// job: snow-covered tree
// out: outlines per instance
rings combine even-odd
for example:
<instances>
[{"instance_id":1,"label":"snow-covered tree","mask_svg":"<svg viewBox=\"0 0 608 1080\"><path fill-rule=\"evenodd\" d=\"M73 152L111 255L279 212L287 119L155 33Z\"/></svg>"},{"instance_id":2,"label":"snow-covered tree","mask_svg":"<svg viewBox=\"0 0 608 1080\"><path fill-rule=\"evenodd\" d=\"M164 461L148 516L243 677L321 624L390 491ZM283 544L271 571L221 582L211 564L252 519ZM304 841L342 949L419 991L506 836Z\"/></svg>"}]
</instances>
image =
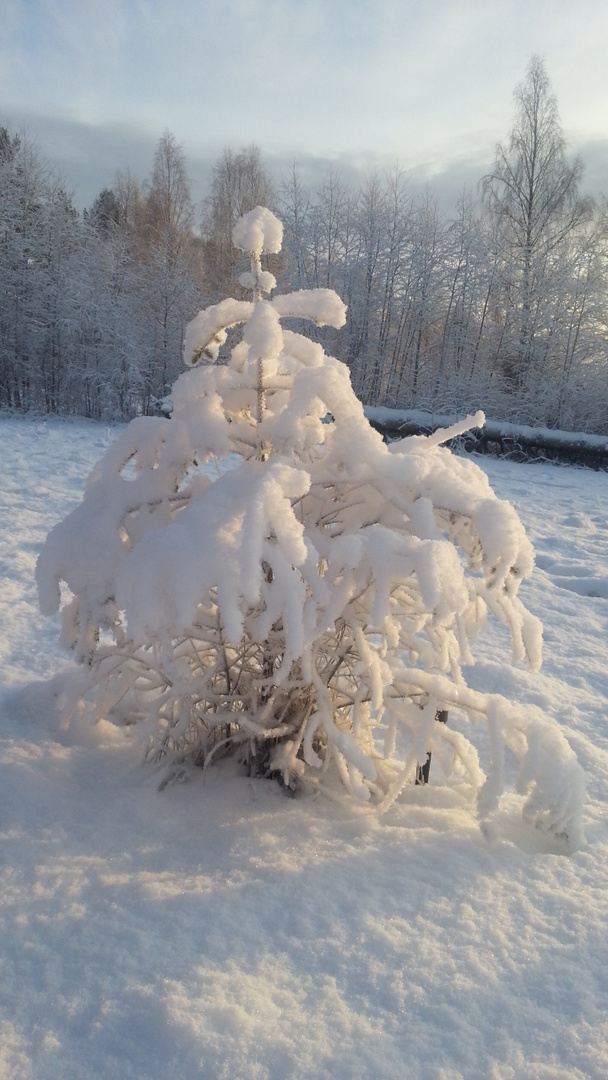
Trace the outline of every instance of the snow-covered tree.
<instances>
[{"instance_id":1,"label":"snow-covered tree","mask_svg":"<svg viewBox=\"0 0 608 1080\"><path fill-rule=\"evenodd\" d=\"M172 419L141 417L129 424L92 473L82 503L50 533L36 567L41 607L49 615L61 606L61 582L72 592L63 603L63 640L83 666L72 707L76 713L139 727L148 757L179 770L188 761L205 764L230 746L259 774L276 775L288 789L327 786L338 775L352 795L387 808L416 777L416 765L432 750L447 774L476 794L482 820L495 810L505 786L505 748L515 756L524 815L542 827L577 842L582 794L582 771L558 727L540 713L468 687L464 668L472 663L471 644L488 611L510 630L515 660L540 664L541 628L516 595L521 582L533 569L533 551L512 505L496 498L480 468L443 448L441 440L484 422L482 413L437 436L409 438L387 446L367 422L344 365L281 323L291 318L338 327L345 322L345 305L331 289L302 290L270 299L275 278L261 267L261 255L280 251L283 227L269 210L257 206L236 224L233 243L251 257L251 271L240 277L252 300L227 299L200 312L187 329L183 353L189 369L174 383ZM474 746L460 729L467 721L487 723L489 755L484 776ZM213 364L230 328L244 324L243 334L226 365ZM437 713L449 708L460 724L437 723ZM208 462L217 469L215 480L201 468Z\"/></svg>"},{"instance_id":2,"label":"snow-covered tree","mask_svg":"<svg viewBox=\"0 0 608 1080\"><path fill-rule=\"evenodd\" d=\"M582 160L568 161L557 106L543 61L536 55L530 62L526 78L515 90L516 116L507 146L497 145L495 167L483 180L486 202L498 225L504 263L502 289L502 301L509 330L507 348L503 363L506 375L514 386L524 387L528 369L545 359L554 306L563 307L568 301L571 285L561 272L568 245L591 217L592 201L579 197L579 185L583 172Z\"/></svg>"}]
</instances>

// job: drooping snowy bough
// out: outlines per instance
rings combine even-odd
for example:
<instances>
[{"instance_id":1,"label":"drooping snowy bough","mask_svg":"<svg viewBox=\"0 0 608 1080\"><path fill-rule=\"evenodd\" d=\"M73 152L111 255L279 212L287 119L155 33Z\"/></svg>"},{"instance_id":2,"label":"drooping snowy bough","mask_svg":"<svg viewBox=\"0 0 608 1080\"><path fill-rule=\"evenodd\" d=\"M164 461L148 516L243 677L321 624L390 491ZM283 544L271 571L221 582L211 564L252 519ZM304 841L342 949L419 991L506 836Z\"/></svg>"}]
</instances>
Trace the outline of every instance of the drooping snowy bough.
<instances>
[{"instance_id":1,"label":"drooping snowy bough","mask_svg":"<svg viewBox=\"0 0 608 1080\"><path fill-rule=\"evenodd\" d=\"M386 445L366 420L346 368L314 342L282 325L290 317L341 327L346 308L331 290L301 291L268 299L276 280L261 268L261 255L281 249L282 225L268 210L258 207L236 225L233 242L251 255L251 272L240 278L253 300L228 299L201 312L188 327L184 351L187 370L174 384L172 419L138 418L127 427L91 474L82 504L51 531L36 570L41 608L48 615L60 608L62 581L73 594L62 602L63 640L82 665L76 706L95 719L138 725L149 757L174 767L189 760L207 764L219 750L234 747L258 772L277 775L287 787L322 785L337 773L353 796L388 807L415 778L417 763L433 750L447 775L472 786L482 820L495 811L505 787L505 748L519 762L516 783L527 819L577 844L583 787L580 766L557 726L540 713L468 687L462 669L473 662L471 645L488 609L510 632L515 660L540 666L541 626L517 598L518 586L533 568L533 551L512 505L496 499L482 470L440 445L455 429ZM453 726L435 722L443 709L487 724L489 756L483 773L473 744ZM200 363L216 359L229 327L245 326L226 366ZM482 413L463 421L461 430L484 423ZM200 468L209 461L218 467L215 480Z\"/></svg>"}]
</instances>

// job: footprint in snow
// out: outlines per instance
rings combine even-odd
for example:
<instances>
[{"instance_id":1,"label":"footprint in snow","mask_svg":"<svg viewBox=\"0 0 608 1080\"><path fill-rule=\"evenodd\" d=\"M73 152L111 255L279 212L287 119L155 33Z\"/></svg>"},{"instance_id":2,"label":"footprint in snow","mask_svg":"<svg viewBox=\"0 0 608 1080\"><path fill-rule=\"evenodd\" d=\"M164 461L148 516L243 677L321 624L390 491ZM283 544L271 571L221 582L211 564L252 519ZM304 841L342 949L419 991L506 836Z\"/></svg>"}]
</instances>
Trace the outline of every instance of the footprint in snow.
<instances>
[{"instance_id":1,"label":"footprint in snow","mask_svg":"<svg viewBox=\"0 0 608 1080\"><path fill-rule=\"evenodd\" d=\"M555 577L571 578L578 577L587 577L593 573L593 569L584 564L574 564L560 563L551 556L540 553L536 557L536 564L538 568L545 571Z\"/></svg>"},{"instance_id":2,"label":"footprint in snow","mask_svg":"<svg viewBox=\"0 0 608 1080\"><path fill-rule=\"evenodd\" d=\"M597 528L594 522L588 515L572 513L563 518L561 524L565 527L570 528L583 529L588 532L595 533Z\"/></svg>"},{"instance_id":3,"label":"footprint in snow","mask_svg":"<svg viewBox=\"0 0 608 1080\"><path fill-rule=\"evenodd\" d=\"M553 584L557 587L577 594L584 597L593 598L608 599L608 578L602 578L586 576L579 572L578 576L562 576L551 574ZM572 568L576 571L580 568Z\"/></svg>"},{"instance_id":4,"label":"footprint in snow","mask_svg":"<svg viewBox=\"0 0 608 1080\"><path fill-rule=\"evenodd\" d=\"M608 577L600 577L593 574L593 568L583 564L576 564L560 563L550 555L537 553L536 558L536 564L537 568L547 573L556 587L590 598L608 599Z\"/></svg>"}]
</instances>

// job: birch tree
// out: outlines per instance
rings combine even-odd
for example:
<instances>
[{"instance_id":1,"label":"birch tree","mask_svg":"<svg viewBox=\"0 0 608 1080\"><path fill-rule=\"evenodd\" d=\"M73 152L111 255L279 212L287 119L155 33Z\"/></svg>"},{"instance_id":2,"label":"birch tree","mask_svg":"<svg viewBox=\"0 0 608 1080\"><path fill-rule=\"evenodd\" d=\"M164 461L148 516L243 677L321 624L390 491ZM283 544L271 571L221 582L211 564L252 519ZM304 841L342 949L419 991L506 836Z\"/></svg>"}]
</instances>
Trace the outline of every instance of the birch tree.
<instances>
[{"instance_id":1,"label":"birch tree","mask_svg":"<svg viewBox=\"0 0 608 1080\"><path fill-rule=\"evenodd\" d=\"M581 159L568 160L556 101L542 60L536 56L531 60L525 80L515 90L515 121L506 145L498 144L493 170L482 181L488 211L497 219L502 240L504 263L502 286L505 315L511 326L507 353L502 360L505 374L513 386L522 389L528 369L539 360L538 342L546 330L545 309L547 299L551 297L551 278L559 249L590 216L591 204L578 194L583 170Z\"/></svg>"}]
</instances>

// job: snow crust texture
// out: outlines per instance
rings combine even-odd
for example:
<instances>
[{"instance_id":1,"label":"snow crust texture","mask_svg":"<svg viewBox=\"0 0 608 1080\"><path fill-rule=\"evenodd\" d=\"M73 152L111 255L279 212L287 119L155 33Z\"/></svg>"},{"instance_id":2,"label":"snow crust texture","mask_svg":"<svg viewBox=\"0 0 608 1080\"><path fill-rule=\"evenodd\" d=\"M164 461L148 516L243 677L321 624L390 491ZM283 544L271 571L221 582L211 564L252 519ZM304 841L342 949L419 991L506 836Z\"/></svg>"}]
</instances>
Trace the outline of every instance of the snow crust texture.
<instances>
[{"instance_id":1,"label":"snow crust texture","mask_svg":"<svg viewBox=\"0 0 608 1080\"><path fill-rule=\"evenodd\" d=\"M313 341L282 326L289 316L338 327L344 323L345 307L331 290L304 291L268 300L261 256L280 247L280 223L259 207L235 227L235 242L251 253L252 303L229 299L200 313L187 330L184 357L190 368L174 384L172 419L138 418L121 434L91 473L82 503L50 532L36 567L41 609L48 616L62 608L62 639L82 666L65 701L69 721L135 726L150 760L170 765L165 782L191 761L206 765L231 746L248 769L277 777L289 791L314 790L340 779L351 796L387 811L411 784L429 752L450 782L467 790L482 823L491 821L508 789L519 795L523 817L573 850L582 840L583 773L557 724L543 712L469 686L465 669L473 664L472 647L489 614L508 630L513 660L538 671L541 660L541 626L517 595L534 566L533 548L511 503L496 498L482 469L448 451L440 442L484 421L480 413L444 432L385 445L368 423L350 384L348 370ZM483 763L466 735L437 720L444 711L488 726L487 758ZM229 327L244 323L243 334L224 366L200 363L216 357ZM215 480L200 469L211 464L218 470ZM514 777L508 772L508 754L518 763Z\"/></svg>"}]
</instances>

